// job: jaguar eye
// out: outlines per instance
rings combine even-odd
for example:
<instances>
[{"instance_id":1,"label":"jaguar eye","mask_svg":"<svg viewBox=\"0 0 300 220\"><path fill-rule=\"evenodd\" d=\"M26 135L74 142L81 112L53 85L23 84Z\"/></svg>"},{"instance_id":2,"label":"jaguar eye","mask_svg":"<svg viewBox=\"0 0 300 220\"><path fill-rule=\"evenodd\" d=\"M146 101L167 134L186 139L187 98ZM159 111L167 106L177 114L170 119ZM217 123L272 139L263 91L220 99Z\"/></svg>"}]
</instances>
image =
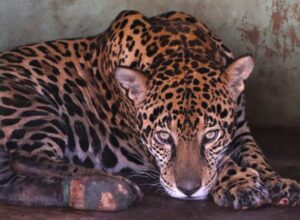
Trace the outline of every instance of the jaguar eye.
<instances>
[{"instance_id":1,"label":"jaguar eye","mask_svg":"<svg viewBox=\"0 0 300 220\"><path fill-rule=\"evenodd\" d=\"M204 137L204 143L209 143L213 141L218 137L219 131L220 130L213 130L208 132L207 132Z\"/></svg>"},{"instance_id":2,"label":"jaguar eye","mask_svg":"<svg viewBox=\"0 0 300 220\"><path fill-rule=\"evenodd\" d=\"M172 137L171 136L168 132L164 131L159 131L161 132L157 132L156 135L158 142L160 142L162 144L167 144L171 142L172 141Z\"/></svg>"}]
</instances>

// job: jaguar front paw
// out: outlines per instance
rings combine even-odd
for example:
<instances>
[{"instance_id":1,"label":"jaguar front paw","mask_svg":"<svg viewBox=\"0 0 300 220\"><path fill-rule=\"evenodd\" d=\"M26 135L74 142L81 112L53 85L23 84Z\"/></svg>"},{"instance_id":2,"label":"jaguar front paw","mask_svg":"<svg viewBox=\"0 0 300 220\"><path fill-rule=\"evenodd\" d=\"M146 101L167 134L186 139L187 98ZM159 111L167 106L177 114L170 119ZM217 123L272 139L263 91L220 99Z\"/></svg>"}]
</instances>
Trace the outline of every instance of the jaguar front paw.
<instances>
[{"instance_id":1,"label":"jaguar front paw","mask_svg":"<svg viewBox=\"0 0 300 220\"><path fill-rule=\"evenodd\" d=\"M269 190L273 205L288 206L300 206L300 184L297 182L293 180L277 177L279 178L273 178L266 181L266 184Z\"/></svg>"},{"instance_id":2,"label":"jaguar front paw","mask_svg":"<svg viewBox=\"0 0 300 220\"><path fill-rule=\"evenodd\" d=\"M117 211L126 209L134 203L142 198L142 194L138 186L129 180L122 177L108 176L88 176L86 177L76 177L71 179L64 184L64 194L67 205L73 208L78 209L85 210L108 211Z\"/></svg>"},{"instance_id":3,"label":"jaguar front paw","mask_svg":"<svg viewBox=\"0 0 300 220\"><path fill-rule=\"evenodd\" d=\"M233 207L236 209L241 209L256 208L271 203L271 201L268 190L264 183L260 179L258 172L253 169L249 168L239 168L236 170L228 170L227 175L221 177L217 182L212 192L213 199L218 206Z\"/></svg>"}]
</instances>

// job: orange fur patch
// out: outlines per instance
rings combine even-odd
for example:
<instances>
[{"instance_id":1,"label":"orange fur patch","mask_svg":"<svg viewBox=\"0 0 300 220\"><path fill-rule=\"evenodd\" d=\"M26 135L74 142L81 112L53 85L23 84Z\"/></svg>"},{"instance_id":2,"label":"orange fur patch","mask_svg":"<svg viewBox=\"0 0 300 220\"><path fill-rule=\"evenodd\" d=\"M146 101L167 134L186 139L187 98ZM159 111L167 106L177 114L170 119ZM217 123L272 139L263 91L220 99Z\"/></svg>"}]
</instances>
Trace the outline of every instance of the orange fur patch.
<instances>
[{"instance_id":1,"label":"orange fur patch","mask_svg":"<svg viewBox=\"0 0 300 220\"><path fill-rule=\"evenodd\" d=\"M116 209L116 204L113 196L112 193L106 192L102 192L104 193L101 193L100 199L98 204L98 208L99 210L108 211L112 211Z\"/></svg>"},{"instance_id":2,"label":"orange fur patch","mask_svg":"<svg viewBox=\"0 0 300 220\"><path fill-rule=\"evenodd\" d=\"M69 204L70 206L75 208L82 209L84 208L84 201L85 187L81 182L81 181L75 179L71 181L70 190L70 199Z\"/></svg>"}]
</instances>

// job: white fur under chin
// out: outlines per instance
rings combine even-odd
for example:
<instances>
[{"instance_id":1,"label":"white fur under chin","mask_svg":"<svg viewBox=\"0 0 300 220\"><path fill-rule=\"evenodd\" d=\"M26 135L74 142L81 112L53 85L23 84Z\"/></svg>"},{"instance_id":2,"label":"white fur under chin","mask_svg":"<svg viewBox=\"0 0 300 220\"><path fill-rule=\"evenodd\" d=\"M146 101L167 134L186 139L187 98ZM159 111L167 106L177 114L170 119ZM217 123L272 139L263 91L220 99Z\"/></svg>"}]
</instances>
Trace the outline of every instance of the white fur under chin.
<instances>
[{"instance_id":1,"label":"white fur under chin","mask_svg":"<svg viewBox=\"0 0 300 220\"><path fill-rule=\"evenodd\" d=\"M198 200L202 200L206 199L210 191L209 189L202 187L200 189L193 194L192 194L190 198L193 199Z\"/></svg>"},{"instance_id":2,"label":"white fur under chin","mask_svg":"<svg viewBox=\"0 0 300 220\"><path fill-rule=\"evenodd\" d=\"M163 186L165 190L170 196L178 199L189 200L202 200L206 199L210 191L209 189L202 187L200 189L190 196L188 196L183 193L176 187L176 189L169 189L164 182L165 181L160 180L161 185Z\"/></svg>"}]
</instances>

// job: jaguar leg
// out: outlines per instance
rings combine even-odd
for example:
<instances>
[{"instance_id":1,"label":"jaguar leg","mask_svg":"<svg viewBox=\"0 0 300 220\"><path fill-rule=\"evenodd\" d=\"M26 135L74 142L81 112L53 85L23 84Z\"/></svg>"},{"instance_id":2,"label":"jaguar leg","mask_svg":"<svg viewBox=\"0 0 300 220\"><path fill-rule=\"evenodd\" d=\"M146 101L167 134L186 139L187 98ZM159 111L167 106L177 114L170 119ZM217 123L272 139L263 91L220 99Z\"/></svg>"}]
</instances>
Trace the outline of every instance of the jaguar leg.
<instances>
[{"instance_id":1,"label":"jaguar leg","mask_svg":"<svg viewBox=\"0 0 300 220\"><path fill-rule=\"evenodd\" d=\"M293 206L300 205L300 184L293 180L286 178L281 177L280 175L273 170L267 161L263 153L255 141L248 136L247 139L240 138L239 144L240 143L242 144L238 148L240 149L238 157L241 166L251 168L257 171L260 177L265 184L270 194L271 199L273 205L291 205Z\"/></svg>"},{"instance_id":2,"label":"jaguar leg","mask_svg":"<svg viewBox=\"0 0 300 220\"><path fill-rule=\"evenodd\" d=\"M33 161L32 158L16 157L11 159L9 170L11 174L11 178L6 185L0 186L0 201L14 204L18 204L34 206L68 206L77 209L86 210L109 211L114 211L126 209L134 202L141 198L141 193L138 187L130 181L120 176L114 176L104 172L95 170L92 171L82 167L63 162L43 161Z\"/></svg>"},{"instance_id":3,"label":"jaguar leg","mask_svg":"<svg viewBox=\"0 0 300 220\"><path fill-rule=\"evenodd\" d=\"M295 181L286 178L282 178L278 173L273 170L267 161L262 151L255 141L251 134L250 130L247 124L245 113L243 97L241 96L239 100L238 105L236 124L236 130L234 134L233 140L230 147L229 153L233 159L237 162L239 166L246 167L250 168L257 171L262 181L263 181L269 192L271 200L273 205L290 205L295 206L300 205L300 184Z\"/></svg>"},{"instance_id":4,"label":"jaguar leg","mask_svg":"<svg viewBox=\"0 0 300 220\"><path fill-rule=\"evenodd\" d=\"M221 167L219 175L215 185L212 191L212 195L215 203L221 206L230 206L238 209L255 208L270 203L269 193L267 188L261 179L259 173L255 170L251 168L238 166L234 161L229 158L228 157Z\"/></svg>"}]
</instances>

